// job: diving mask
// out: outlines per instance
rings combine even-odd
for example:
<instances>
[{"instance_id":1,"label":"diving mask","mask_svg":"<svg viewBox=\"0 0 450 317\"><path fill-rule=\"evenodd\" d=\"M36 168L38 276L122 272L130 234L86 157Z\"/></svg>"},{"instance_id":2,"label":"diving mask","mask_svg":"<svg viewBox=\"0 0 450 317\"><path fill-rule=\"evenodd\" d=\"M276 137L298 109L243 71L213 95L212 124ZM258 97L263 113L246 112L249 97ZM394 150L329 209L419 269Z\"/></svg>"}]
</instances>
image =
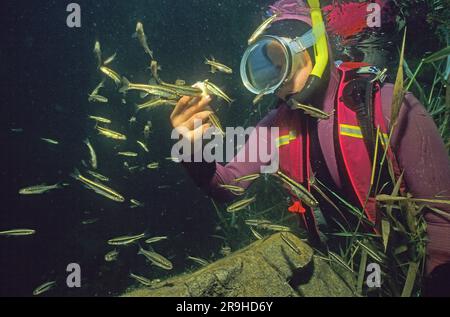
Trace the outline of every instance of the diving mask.
<instances>
[{"instance_id":1,"label":"diving mask","mask_svg":"<svg viewBox=\"0 0 450 317\"><path fill-rule=\"evenodd\" d=\"M249 47L244 54L241 63L240 71L242 80L246 88L254 94L271 94L276 92L283 84L291 79L295 73L303 64L303 52L310 47L314 46L317 41L320 37L325 36L325 28L323 24L317 25L302 36L294 39L283 37L268 35L261 36L258 41Z\"/></svg>"}]
</instances>

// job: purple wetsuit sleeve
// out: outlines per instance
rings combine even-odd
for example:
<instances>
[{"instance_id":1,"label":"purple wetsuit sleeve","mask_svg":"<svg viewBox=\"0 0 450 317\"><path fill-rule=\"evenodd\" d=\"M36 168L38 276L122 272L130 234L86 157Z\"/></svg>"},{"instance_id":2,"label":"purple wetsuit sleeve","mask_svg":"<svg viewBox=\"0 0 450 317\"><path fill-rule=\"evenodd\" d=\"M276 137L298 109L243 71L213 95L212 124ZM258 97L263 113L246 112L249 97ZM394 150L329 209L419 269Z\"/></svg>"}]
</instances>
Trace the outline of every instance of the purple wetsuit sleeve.
<instances>
[{"instance_id":1,"label":"purple wetsuit sleeve","mask_svg":"<svg viewBox=\"0 0 450 317\"><path fill-rule=\"evenodd\" d=\"M206 191L212 198L222 202L228 202L238 197L228 190L220 187L220 185L233 185L247 188L252 183L248 182L241 182L237 183L233 180L240 177L253 174L260 174L262 166L271 164L268 162L263 162L260 156L253 157L253 153L259 153L259 148L266 153L271 153L272 143L272 137L270 133L261 133L262 129L271 127L274 121L276 114L276 110L273 110L259 123L250 135L245 145L229 163L225 165L217 163L208 163L204 162L194 163L182 163L197 185Z\"/></svg>"},{"instance_id":2,"label":"purple wetsuit sleeve","mask_svg":"<svg viewBox=\"0 0 450 317\"><path fill-rule=\"evenodd\" d=\"M399 115L399 123L394 133L392 141L393 148L400 167L404 172L404 178L408 191L416 198L441 199L448 200L450 196L450 160L443 141L433 120L423 106L412 94L408 93ZM445 263L450 263L450 223L449 218L428 210L425 216L427 223L428 244L427 251L427 272L429 273L436 267ZM450 216L450 205L434 204L431 206L442 210ZM390 115L390 102L383 99L384 113Z\"/></svg>"}]
</instances>

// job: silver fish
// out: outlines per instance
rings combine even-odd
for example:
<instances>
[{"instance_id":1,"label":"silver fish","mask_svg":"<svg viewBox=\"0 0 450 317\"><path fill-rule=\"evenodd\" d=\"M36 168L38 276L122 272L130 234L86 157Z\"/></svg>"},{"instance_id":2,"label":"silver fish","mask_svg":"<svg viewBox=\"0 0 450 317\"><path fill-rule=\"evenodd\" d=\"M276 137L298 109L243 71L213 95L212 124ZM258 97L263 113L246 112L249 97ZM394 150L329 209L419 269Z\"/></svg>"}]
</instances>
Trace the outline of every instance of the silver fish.
<instances>
[{"instance_id":1,"label":"silver fish","mask_svg":"<svg viewBox=\"0 0 450 317\"><path fill-rule=\"evenodd\" d=\"M108 244L110 245L121 246L125 246L133 243L136 242L141 239L145 238L146 234L144 233L141 234L132 236L124 236L115 238L108 240Z\"/></svg>"},{"instance_id":2,"label":"silver fish","mask_svg":"<svg viewBox=\"0 0 450 317\"><path fill-rule=\"evenodd\" d=\"M24 195L32 195L43 194L51 190L58 189L60 189L66 186L68 186L68 184L62 183L57 183L59 184L51 185L47 185L45 184L27 187L19 190L19 194Z\"/></svg>"},{"instance_id":3,"label":"silver fish","mask_svg":"<svg viewBox=\"0 0 450 317\"><path fill-rule=\"evenodd\" d=\"M153 53L150 49L148 43L146 33L145 35L143 24L140 22L138 22L136 26L136 31L135 35L138 39L144 50L153 60Z\"/></svg>"},{"instance_id":4,"label":"silver fish","mask_svg":"<svg viewBox=\"0 0 450 317\"><path fill-rule=\"evenodd\" d=\"M53 288L56 284L56 281L52 281L43 284L39 286L33 291L33 295L36 296L48 291Z\"/></svg>"},{"instance_id":5,"label":"silver fish","mask_svg":"<svg viewBox=\"0 0 450 317\"><path fill-rule=\"evenodd\" d=\"M173 264L167 259L161 255L157 253L152 251L148 251L141 248L137 254L145 256L152 264L166 270L172 270L173 268Z\"/></svg>"},{"instance_id":6,"label":"silver fish","mask_svg":"<svg viewBox=\"0 0 450 317\"><path fill-rule=\"evenodd\" d=\"M96 153L92 145L89 140L90 139L85 139L84 142L88 148L90 156L90 163L93 169L97 169L97 158Z\"/></svg>"},{"instance_id":7,"label":"silver fish","mask_svg":"<svg viewBox=\"0 0 450 317\"><path fill-rule=\"evenodd\" d=\"M32 229L11 229L13 230L0 231L0 236L8 236L6 237L15 236L24 236L31 235L35 234L36 231Z\"/></svg>"},{"instance_id":8,"label":"silver fish","mask_svg":"<svg viewBox=\"0 0 450 317\"><path fill-rule=\"evenodd\" d=\"M206 260L201 258L189 256L186 258L202 266L208 266L210 263Z\"/></svg>"}]
</instances>

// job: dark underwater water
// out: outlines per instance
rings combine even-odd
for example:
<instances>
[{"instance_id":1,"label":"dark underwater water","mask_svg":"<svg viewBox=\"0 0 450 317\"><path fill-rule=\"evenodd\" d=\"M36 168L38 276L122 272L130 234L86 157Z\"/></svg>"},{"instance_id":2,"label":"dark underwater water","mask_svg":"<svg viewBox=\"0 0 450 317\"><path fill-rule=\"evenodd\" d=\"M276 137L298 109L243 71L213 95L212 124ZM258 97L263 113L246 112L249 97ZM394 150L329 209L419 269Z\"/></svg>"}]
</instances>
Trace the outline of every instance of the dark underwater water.
<instances>
[{"instance_id":1,"label":"dark underwater water","mask_svg":"<svg viewBox=\"0 0 450 317\"><path fill-rule=\"evenodd\" d=\"M179 78L193 83L211 76L203 63L204 57L213 55L236 70L232 77L216 75L213 80L228 91L239 102L219 113L224 126L254 124L258 118L248 120L251 112L247 107L253 98L241 84L238 71L241 56L246 47L248 37L259 23L269 0L220 0L174 0L78 1L82 10L82 28L72 30L66 26L66 7L69 1L7 1L1 2L2 22L1 28L0 65L2 72L2 113L0 117L2 146L0 231L15 228L32 228L36 230L34 237L0 238L0 296L30 296L34 288L47 281L56 280L58 285L45 295L52 296L103 296L118 295L136 282L129 278L130 271L152 279L165 277L196 267L185 259L190 255L209 259L217 257L224 241L210 236L217 235L217 217L210 200L188 177L182 167L167 161L173 143L170 139L169 110L140 114L135 128L130 128L128 120L133 114L132 101L124 106L110 81L107 85L109 104L88 103L87 96L101 79L92 50L96 39L101 42L104 56L119 53L111 67L138 83L149 77L148 58L133 36L137 20L142 22L157 60L162 67L161 74L165 81L172 82ZM137 158L136 164L160 162L160 170L131 174L123 170L124 159L116 157L117 150L129 150L128 146L114 147L119 143L97 136L92 123L87 120L87 115L105 116L113 120L113 128L125 132L132 140L137 139L148 119L154 124L149 143L150 153L144 158ZM144 203L146 207L130 209L127 203L119 204L87 190L68 176L89 155L83 141L87 136L97 151L100 172L112 178L111 186L129 199L134 198ZM169 273L147 263L142 256L137 256L137 246L121 248L118 262L106 263L103 256L114 248L107 245L106 240L117 236L147 232L151 236L168 235L170 239L155 246L155 250L169 258L174 264L174 270ZM52 184L63 181L70 182L69 187L38 196L22 196L17 193L20 188L43 183ZM80 263L82 272L82 286L79 290L66 288L66 266L70 263ZM56 139L61 143L56 147L40 141L41 137ZM99 219L94 224L81 224L87 219ZM22 127L23 133L10 132Z\"/></svg>"},{"instance_id":2,"label":"dark underwater water","mask_svg":"<svg viewBox=\"0 0 450 317\"><path fill-rule=\"evenodd\" d=\"M92 50L96 39L100 41L105 57L117 52L118 56L111 67L136 82L150 77L148 60L136 39L132 38L138 19L143 23L152 49L162 68L161 75L168 82L181 78L191 83L209 77L208 68L203 64L204 56L212 55L237 69L249 34L261 20L262 7L270 1L219 1L134 0L130 1L78 1L82 11L82 28L72 30L66 26L68 1L2 1L2 31L1 62L4 73L2 106L3 156L1 170L2 196L1 228L33 228L37 233L32 237L2 238L0 242L0 296L30 296L34 288L47 281L56 280L58 285L45 295L51 296L98 295L118 295L135 282L129 278L130 271L153 279L167 276L166 272L148 264L142 256L137 256L137 247L122 248L117 262L105 263L104 255L115 248L106 245L107 239L126 234L148 232L149 236L168 235L170 240L159 244L155 249L173 261L175 268L172 274L188 269L192 264L184 259L189 255L208 258L221 247L223 241L209 237L215 233L216 221L211 202L191 181L180 166L167 161L173 143L170 139L169 111L164 110L138 116L137 128L130 129L128 122L133 113L132 104L122 105L120 95L105 93L111 99L108 104L88 103L87 96L101 79ZM137 137L149 119L154 124L149 143L150 153L141 163L160 162L160 169L133 175L123 170L123 159L115 156L117 142L97 136L92 123L86 119L87 115L100 115L113 119L115 129L126 132L129 138ZM142 208L130 209L127 203L119 204L84 188L68 176L74 168L89 157L83 139L90 137L98 155L99 171L112 179L111 186L126 197L138 199L146 205ZM70 187L35 196L22 196L17 193L20 188L43 183L53 184L62 181L70 182ZM66 265L73 262L80 264L82 272L82 288L69 290L65 285ZM216 83L233 88L228 92L236 98L250 102L252 97L237 84L239 77L217 76ZM40 141L41 136L61 141L57 147ZM237 116L237 122L245 121L236 105L229 117ZM99 219L94 224L83 225L82 220ZM11 133L14 128L23 128L23 133ZM227 117L222 117L224 126L228 124ZM113 91L110 81L106 91Z\"/></svg>"}]
</instances>

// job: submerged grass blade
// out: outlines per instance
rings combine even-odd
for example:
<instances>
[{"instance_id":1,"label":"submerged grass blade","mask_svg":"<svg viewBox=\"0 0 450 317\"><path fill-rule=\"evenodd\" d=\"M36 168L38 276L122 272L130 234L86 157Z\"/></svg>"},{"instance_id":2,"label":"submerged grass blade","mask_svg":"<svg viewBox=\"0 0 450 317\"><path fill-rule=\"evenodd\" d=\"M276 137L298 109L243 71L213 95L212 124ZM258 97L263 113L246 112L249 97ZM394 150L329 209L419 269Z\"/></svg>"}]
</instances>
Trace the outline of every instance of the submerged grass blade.
<instances>
[{"instance_id":1,"label":"submerged grass blade","mask_svg":"<svg viewBox=\"0 0 450 317\"><path fill-rule=\"evenodd\" d=\"M400 61L396 79L394 89L392 102L391 121L391 130L396 126L397 120L403 100L404 96L404 74L403 65L406 39L406 35L407 29L405 28L403 39L402 47L400 55Z\"/></svg>"},{"instance_id":2,"label":"submerged grass blade","mask_svg":"<svg viewBox=\"0 0 450 317\"><path fill-rule=\"evenodd\" d=\"M390 235L391 230L391 226L390 221L384 218L381 222L382 226L382 236L384 248L384 252L386 253Z\"/></svg>"},{"instance_id":3,"label":"submerged grass blade","mask_svg":"<svg viewBox=\"0 0 450 317\"><path fill-rule=\"evenodd\" d=\"M414 287L418 269L418 264L414 262L409 264L409 266L407 276L404 287L402 292L401 297L411 297Z\"/></svg>"},{"instance_id":4,"label":"submerged grass blade","mask_svg":"<svg viewBox=\"0 0 450 317\"><path fill-rule=\"evenodd\" d=\"M450 46L447 46L447 47L435 53L424 59L424 63L432 63L440 60L445 58L450 55Z\"/></svg>"},{"instance_id":5,"label":"submerged grass blade","mask_svg":"<svg viewBox=\"0 0 450 317\"><path fill-rule=\"evenodd\" d=\"M370 185L373 186L374 182L376 166L378 150L379 146L380 134L380 126L377 127L376 137L375 152L374 150L373 164L372 169L371 180Z\"/></svg>"},{"instance_id":6,"label":"submerged grass blade","mask_svg":"<svg viewBox=\"0 0 450 317\"><path fill-rule=\"evenodd\" d=\"M367 251L363 249L362 250L361 259L359 269L359 271L357 283L357 293L360 295L362 295L363 286L367 263Z\"/></svg>"}]
</instances>

